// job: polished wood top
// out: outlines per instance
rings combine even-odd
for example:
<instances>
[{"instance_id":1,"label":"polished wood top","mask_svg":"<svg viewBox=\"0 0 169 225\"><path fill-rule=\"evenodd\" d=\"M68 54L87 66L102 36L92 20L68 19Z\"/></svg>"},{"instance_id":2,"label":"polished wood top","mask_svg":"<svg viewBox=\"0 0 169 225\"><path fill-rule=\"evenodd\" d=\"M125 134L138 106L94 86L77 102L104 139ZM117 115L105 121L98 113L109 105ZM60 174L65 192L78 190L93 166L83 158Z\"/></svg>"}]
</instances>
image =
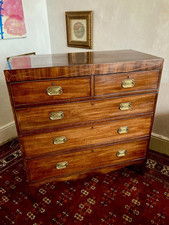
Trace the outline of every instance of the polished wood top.
<instances>
[{"instance_id":1,"label":"polished wood top","mask_svg":"<svg viewBox=\"0 0 169 225\"><path fill-rule=\"evenodd\" d=\"M140 52L132 50L115 50L113 51L103 51L87 52L65 53L56 54L38 55L28 55L24 56L12 57L9 60L5 69L5 70L24 69L47 67L69 66L83 64L81 65L88 64L99 64L119 62L143 61L146 60L154 60L161 59L161 58Z\"/></svg>"},{"instance_id":2,"label":"polished wood top","mask_svg":"<svg viewBox=\"0 0 169 225\"><path fill-rule=\"evenodd\" d=\"M163 63L163 59L159 57L154 56L140 52L132 50L114 50L112 51L95 51L87 52L65 53L60 54L38 55L30 55L14 57L10 58L5 69L5 74L7 82L32 80L43 79L56 78L60 77L81 76L95 74L99 74L114 73L134 71L143 70L148 70L155 69L161 67Z\"/></svg>"}]
</instances>

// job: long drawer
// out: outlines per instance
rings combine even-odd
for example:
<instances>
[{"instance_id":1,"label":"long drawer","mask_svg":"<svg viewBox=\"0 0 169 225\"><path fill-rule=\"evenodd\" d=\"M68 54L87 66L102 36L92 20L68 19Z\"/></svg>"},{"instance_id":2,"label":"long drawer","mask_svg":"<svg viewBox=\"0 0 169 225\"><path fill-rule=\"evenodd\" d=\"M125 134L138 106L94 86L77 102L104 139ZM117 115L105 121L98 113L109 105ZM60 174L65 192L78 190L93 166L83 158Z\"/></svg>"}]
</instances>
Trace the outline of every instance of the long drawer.
<instances>
[{"instance_id":1,"label":"long drawer","mask_svg":"<svg viewBox=\"0 0 169 225\"><path fill-rule=\"evenodd\" d=\"M68 125L73 124L77 124L104 119L129 115L153 112L156 94L145 94L143 95L137 95L125 97L111 99L82 102L57 105L44 106L38 107L33 107L21 109L16 109L16 114L20 129L21 132L29 132L35 130L42 129L46 129Z\"/></svg>"},{"instance_id":2,"label":"long drawer","mask_svg":"<svg viewBox=\"0 0 169 225\"><path fill-rule=\"evenodd\" d=\"M83 171L88 171L92 169L99 168L111 165L117 163L121 163L127 161L146 157L145 156L148 143L148 139L143 139L145 140L134 141L121 144L117 144L109 146L102 147L98 147L93 149L89 149L81 151L75 153L63 154L55 156L49 157L40 158L27 161L30 173L30 177L31 181L43 179L55 176L69 175L72 173L79 173Z\"/></svg>"},{"instance_id":3,"label":"long drawer","mask_svg":"<svg viewBox=\"0 0 169 225\"><path fill-rule=\"evenodd\" d=\"M55 102L59 100L73 99L76 98L89 97L90 95L90 78L91 77L88 76L84 77L80 77L64 79L64 78L60 79L50 80L41 81L27 82L12 83L11 86L13 98L14 102L16 106L19 105L36 103L51 102Z\"/></svg>"},{"instance_id":4,"label":"long drawer","mask_svg":"<svg viewBox=\"0 0 169 225\"><path fill-rule=\"evenodd\" d=\"M144 71L140 72L122 73L118 74L100 75L96 75L95 78L95 96L110 95L118 95L119 93L123 93L139 91L142 92L149 89L149 90L153 90L157 89L158 79L159 75L159 71L157 70L153 70L155 71Z\"/></svg>"},{"instance_id":5,"label":"long drawer","mask_svg":"<svg viewBox=\"0 0 169 225\"><path fill-rule=\"evenodd\" d=\"M149 135L149 132L151 124L151 116L144 117L137 117L137 118L121 120L101 123L88 126L75 127L70 129L65 129L58 131L43 133L24 136L22 137L22 141L25 151L26 157L30 157L53 152L56 152L62 150L70 149L99 144L106 143L110 143L116 141L127 139L137 138L137 137Z\"/></svg>"}]
</instances>

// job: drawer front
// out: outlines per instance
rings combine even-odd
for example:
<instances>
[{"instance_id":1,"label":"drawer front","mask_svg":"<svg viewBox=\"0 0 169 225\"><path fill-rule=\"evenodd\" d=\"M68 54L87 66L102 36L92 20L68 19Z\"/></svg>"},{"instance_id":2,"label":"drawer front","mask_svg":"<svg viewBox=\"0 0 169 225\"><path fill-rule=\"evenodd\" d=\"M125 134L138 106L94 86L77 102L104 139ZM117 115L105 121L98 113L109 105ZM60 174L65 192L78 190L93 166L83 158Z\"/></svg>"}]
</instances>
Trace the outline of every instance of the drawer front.
<instances>
[{"instance_id":1,"label":"drawer front","mask_svg":"<svg viewBox=\"0 0 169 225\"><path fill-rule=\"evenodd\" d=\"M114 74L106 75L96 75L95 78L95 96L110 95L116 95L123 92L126 93L126 92L139 91L156 89L157 88L159 73L158 69L154 71L137 72L127 73Z\"/></svg>"},{"instance_id":2,"label":"drawer front","mask_svg":"<svg viewBox=\"0 0 169 225\"><path fill-rule=\"evenodd\" d=\"M117 163L119 163L145 157L146 151L148 144L148 140L140 140L138 141L134 141L121 144L117 144L109 146L101 147L85 150L79 152L59 155L55 156L36 159L28 160L28 165L30 172L30 177L32 181L51 177L56 176L60 176L73 173L79 173L83 171L88 171L97 168L111 165Z\"/></svg>"},{"instance_id":3,"label":"drawer front","mask_svg":"<svg viewBox=\"0 0 169 225\"><path fill-rule=\"evenodd\" d=\"M152 112L153 112L156 94L145 94L143 95L137 95L125 97L95 101L82 102L48 106L34 107L16 110L17 119L19 123L20 131L23 132L28 132L33 130L44 129L48 129L53 127L73 124L77 124L84 123L88 121L93 121L115 117L122 116Z\"/></svg>"},{"instance_id":4,"label":"drawer front","mask_svg":"<svg viewBox=\"0 0 169 225\"><path fill-rule=\"evenodd\" d=\"M90 78L88 77L78 77L76 78L62 79L41 81L31 82L27 82L15 83L11 84L11 87L14 101L15 105L29 104L33 103L48 102L53 102L57 100L61 100L77 98L89 97L90 95Z\"/></svg>"},{"instance_id":5,"label":"drawer front","mask_svg":"<svg viewBox=\"0 0 169 225\"><path fill-rule=\"evenodd\" d=\"M76 148L98 144L105 143L110 143L114 141L117 141L131 138L132 139L142 136L149 135L150 128L151 122L151 116L147 117L139 117L132 119L121 120L91 125L89 126L85 126L57 131L45 133L35 134L33 135L23 136L22 140L25 151L25 155L28 157L36 156L42 154L47 154L52 152L56 152L62 150Z\"/></svg>"}]
</instances>

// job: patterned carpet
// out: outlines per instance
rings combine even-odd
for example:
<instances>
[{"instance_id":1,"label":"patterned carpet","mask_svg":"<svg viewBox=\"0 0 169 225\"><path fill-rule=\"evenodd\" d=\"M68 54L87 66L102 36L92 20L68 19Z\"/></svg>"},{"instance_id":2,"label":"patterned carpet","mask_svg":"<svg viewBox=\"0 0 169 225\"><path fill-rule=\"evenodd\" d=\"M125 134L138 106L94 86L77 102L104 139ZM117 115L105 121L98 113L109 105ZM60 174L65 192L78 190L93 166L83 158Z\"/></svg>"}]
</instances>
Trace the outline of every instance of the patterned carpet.
<instances>
[{"instance_id":1,"label":"patterned carpet","mask_svg":"<svg viewBox=\"0 0 169 225\"><path fill-rule=\"evenodd\" d=\"M149 150L145 176L143 176L127 168L106 174L90 176L82 180L68 182L52 183L48 183L40 187L37 195L36 202L33 202L29 196L25 172L23 166L22 157L17 139L16 139L0 147L0 200L0 223L4 225L11 224L39 225L43 224L48 225L70 225L74 224L83 225L116 225L121 224L142 225L157 224L155 225L169 224L169 161L168 157Z\"/></svg>"}]
</instances>

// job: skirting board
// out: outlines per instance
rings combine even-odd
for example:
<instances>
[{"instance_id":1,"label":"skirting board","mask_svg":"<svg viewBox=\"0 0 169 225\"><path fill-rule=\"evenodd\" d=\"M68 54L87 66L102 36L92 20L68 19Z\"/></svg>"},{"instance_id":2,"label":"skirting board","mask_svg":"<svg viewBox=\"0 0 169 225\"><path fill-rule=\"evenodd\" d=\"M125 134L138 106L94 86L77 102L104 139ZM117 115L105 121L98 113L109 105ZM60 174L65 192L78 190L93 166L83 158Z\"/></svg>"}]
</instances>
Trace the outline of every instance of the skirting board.
<instances>
[{"instance_id":1,"label":"skirting board","mask_svg":"<svg viewBox=\"0 0 169 225\"><path fill-rule=\"evenodd\" d=\"M164 137L160 135L152 134L150 141L149 149L165 154L169 156L169 138Z\"/></svg>"},{"instance_id":2,"label":"skirting board","mask_svg":"<svg viewBox=\"0 0 169 225\"><path fill-rule=\"evenodd\" d=\"M0 145L1 145L14 138L17 137L17 133L14 121L11 122L5 125L0 127Z\"/></svg>"}]
</instances>

